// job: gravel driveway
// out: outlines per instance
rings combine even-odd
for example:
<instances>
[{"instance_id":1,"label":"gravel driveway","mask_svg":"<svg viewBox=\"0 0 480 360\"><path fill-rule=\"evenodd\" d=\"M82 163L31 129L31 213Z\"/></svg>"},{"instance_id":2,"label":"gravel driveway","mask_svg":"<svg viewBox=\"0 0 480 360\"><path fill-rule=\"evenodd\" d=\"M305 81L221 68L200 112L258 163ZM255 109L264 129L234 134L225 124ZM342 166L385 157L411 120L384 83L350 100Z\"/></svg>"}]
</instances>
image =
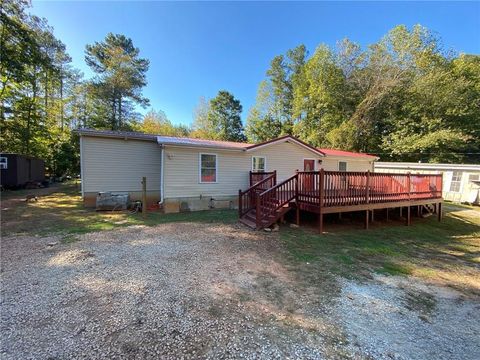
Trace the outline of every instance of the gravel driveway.
<instances>
[{"instance_id":1,"label":"gravel driveway","mask_svg":"<svg viewBox=\"0 0 480 360\"><path fill-rule=\"evenodd\" d=\"M267 234L249 231L238 225L192 224L162 224L155 227L132 227L83 235L75 243L63 244L56 237L9 237L2 239L1 359L83 359L216 358L380 358L441 358L474 359L480 354L480 310L477 299L464 299L452 291L442 298L431 288L420 290L431 295L433 304L415 303L418 285L409 301L409 282L377 279L368 284L349 282L318 271L307 263L299 266L288 261L275 233Z\"/></svg>"}]
</instances>

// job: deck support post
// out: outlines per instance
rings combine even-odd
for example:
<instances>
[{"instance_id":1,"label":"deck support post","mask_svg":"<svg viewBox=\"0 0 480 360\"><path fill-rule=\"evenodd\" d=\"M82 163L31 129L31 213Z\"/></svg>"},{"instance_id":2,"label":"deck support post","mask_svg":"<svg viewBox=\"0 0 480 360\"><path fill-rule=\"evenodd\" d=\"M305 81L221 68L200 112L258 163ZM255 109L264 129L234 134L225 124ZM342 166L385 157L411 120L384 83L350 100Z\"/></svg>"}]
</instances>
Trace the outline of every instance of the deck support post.
<instances>
[{"instance_id":1,"label":"deck support post","mask_svg":"<svg viewBox=\"0 0 480 360\"><path fill-rule=\"evenodd\" d=\"M406 225L409 226L411 225L411 208L409 205L407 208L407 216Z\"/></svg>"},{"instance_id":2,"label":"deck support post","mask_svg":"<svg viewBox=\"0 0 480 360\"><path fill-rule=\"evenodd\" d=\"M342 218L342 214L340 211L338 214L338 218L341 222Z\"/></svg>"},{"instance_id":3,"label":"deck support post","mask_svg":"<svg viewBox=\"0 0 480 360\"><path fill-rule=\"evenodd\" d=\"M319 233L322 234L323 234L323 221L324 215L321 210L320 208L319 217Z\"/></svg>"},{"instance_id":4,"label":"deck support post","mask_svg":"<svg viewBox=\"0 0 480 360\"><path fill-rule=\"evenodd\" d=\"M294 172L296 173L295 190L295 194L296 212L296 225L299 226L300 224L300 210L298 194L299 194L299 184L298 169Z\"/></svg>"},{"instance_id":5,"label":"deck support post","mask_svg":"<svg viewBox=\"0 0 480 360\"><path fill-rule=\"evenodd\" d=\"M256 227L259 231L260 227L260 198L257 194L256 199Z\"/></svg>"},{"instance_id":6,"label":"deck support post","mask_svg":"<svg viewBox=\"0 0 480 360\"><path fill-rule=\"evenodd\" d=\"M374 209L372 209L371 212L371 221L373 224L374 220Z\"/></svg>"},{"instance_id":7,"label":"deck support post","mask_svg":"<svg viewBox=\"0 0 480 360\"><path fill-rule=\"evenodd\" d=\"M370 200L370 172L368 169L366 176L366 191L365 198L366 204L369 204Z\"/></svg>"},{"instance_id":8,"label":"deck support post","mask_svg":"<svg viewBox=\"0 0 480 360\"><path fill-rule=\"evenodd\" d=\"M386 208L386 221L389 221L389 208Z\"/></svg>"},{"instance_id":9,"label":"deck support post","mask_svg":"<svg viewBox=\"0 0 480 360\"><path fill-rule=\"evenodd\" d=\"M239 219L242 215L242 192L243 191L239 190L239 194L238 205Z\"/></svg>"},{"instance_id":10,"label":"deck support post","mask_svg":"<svg viewBox=\"0 0 480 360\"><path fill-rule=\"evenodd\" d=\"M399 209L399 215L401 219L403 216L402 212L403 208L401 206Z\"/></svg>"},{"instance_id":11,"label":"deck support post","mask_svg":"<svg viewBox=\"0 0 480 360\"><path fill-rule=\"evenodd\" d=\"M323 232L323 219L324 215L323 214L324 196L324 180L325 182L324 175L324 170L322 167L320 171L319 186L319 231L321 235Z\"/></svg>"},{"instance_id":12,"label":"deck support post","mask_svg":"<svg viewBox=\"0 0 480 360\"><path fill-rule=\"evenodd\" d=\"M440 222L442 219L442 204L443 203L439 202L436 207L438 220Z\"/></svg>"},{"instance_id":13,"label":"deck support post","mask_svg":"<svg viewBox=\"0 0 480 360\"><path fill-rule=\"evenodd\" d=\"M369 210L366 210L365 213L365 229L368 230L369 228Z\"/></svg>"}]
</instances>

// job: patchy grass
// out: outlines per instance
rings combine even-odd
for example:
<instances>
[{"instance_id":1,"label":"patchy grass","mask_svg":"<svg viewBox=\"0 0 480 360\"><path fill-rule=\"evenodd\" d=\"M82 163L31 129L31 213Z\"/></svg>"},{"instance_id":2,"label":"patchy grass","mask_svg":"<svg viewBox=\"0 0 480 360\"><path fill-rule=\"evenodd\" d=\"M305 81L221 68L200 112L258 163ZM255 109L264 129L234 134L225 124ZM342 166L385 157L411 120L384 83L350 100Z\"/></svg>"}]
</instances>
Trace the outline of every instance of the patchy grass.
<instances>
[{"instance_id":1,"label":"patchy grass","mask_svg":"<svg viewBox=\"0 0 480 360\"><path fill-rule=\"evenodd\" d=\"M348 226L330 226L332 231L322 235L317 234L314 230L304 227L292 229L283 227L279 236L294 261L314 264L328 271L349 278L369 278L374 273L393 275L413 275L451 286L466 292L480 293L480 208L459 206L445 203L445 216L441 223L434 217L424 219L414 218L412 226L407 227L399 222L378 222L369 230Z\"/></svg>"},{"instance_id":2,"label":"patchy grass","mask_svg":"<svg viewBox=\"0 0 480 360\"><path fill-rule=\"evenodd\" d=\"M54 193L39 197L38 202L10 201L2 201L2 225L1 230L2 236L6 236L20 234L44 236L54 234L64 234L63 242L68 243L76 240L75 235L91 232L109 230L134 225L141 225L152 226L163 223L178 222L234 223L237 219L237 212L232 210L218 210L187 213L165 214L158 212L150 212L145 218L140 214L130 214L126 212L97 212L92 209L84 209L77 185L62 185ZM8 198L12 198L11 193Z\"/></svg>"}]
</instances>

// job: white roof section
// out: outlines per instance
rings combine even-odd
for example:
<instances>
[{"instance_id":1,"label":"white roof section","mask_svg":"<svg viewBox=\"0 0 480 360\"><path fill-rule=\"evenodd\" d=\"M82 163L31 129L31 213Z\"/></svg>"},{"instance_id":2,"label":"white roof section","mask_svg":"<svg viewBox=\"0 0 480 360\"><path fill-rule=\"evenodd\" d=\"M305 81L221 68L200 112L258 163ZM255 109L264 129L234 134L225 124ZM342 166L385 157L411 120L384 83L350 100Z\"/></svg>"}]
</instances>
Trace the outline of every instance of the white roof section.
<instances>
[{"instance_id":1,"label":"white roof section","mask_svg":"<svg viewBox=\"0 0 480 360\"><path fill-rule=\"evenodd\" d=\"M456 164L434 163L426 163L404 162L375 162L375 168L381 169L385 169L416 170L421 170L454 171L476 171L480 172L480 165L474 164Z\"/></svg>"}]
</instances>

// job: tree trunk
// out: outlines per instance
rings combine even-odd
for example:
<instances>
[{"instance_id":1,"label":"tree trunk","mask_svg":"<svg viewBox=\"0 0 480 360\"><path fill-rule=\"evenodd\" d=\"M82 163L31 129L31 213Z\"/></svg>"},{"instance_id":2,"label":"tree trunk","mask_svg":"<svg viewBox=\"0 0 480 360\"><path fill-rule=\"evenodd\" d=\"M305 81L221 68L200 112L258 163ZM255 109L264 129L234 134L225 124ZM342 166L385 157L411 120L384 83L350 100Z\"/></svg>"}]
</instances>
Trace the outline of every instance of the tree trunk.
<instances>
[{"instance_id":1,"label":"tree trunk","mask_svg":"<svg viewBox=\"0 0 480 360\"><path fill-rule=\"evenodd\" d=\"M112 111L111 126L112 130L116 130L116 105L115 90L113 91L112 102Z\"/></svg>"},{"instance_id":2,"label":"tree trunk","mask_svg":"<svg viewBox=\"0 0 480 360\"><path fill-rule=\"evenodd\" d=\"M118 128L121 129L122 123L122 117L121 119L122 111L122 98L121 93L118 100Z\"/></svg>"},{"instance_id":3,"label":"tree trunk","mask_svg":"<svg viewBox=\"0 0 480 360\"><path fill-rule=\"evenodd\" d=\"M63 92L63 74L60 74L60 113L61 129L62 134L64 131L64 111Z\"/></svg>"}]
</instances>

